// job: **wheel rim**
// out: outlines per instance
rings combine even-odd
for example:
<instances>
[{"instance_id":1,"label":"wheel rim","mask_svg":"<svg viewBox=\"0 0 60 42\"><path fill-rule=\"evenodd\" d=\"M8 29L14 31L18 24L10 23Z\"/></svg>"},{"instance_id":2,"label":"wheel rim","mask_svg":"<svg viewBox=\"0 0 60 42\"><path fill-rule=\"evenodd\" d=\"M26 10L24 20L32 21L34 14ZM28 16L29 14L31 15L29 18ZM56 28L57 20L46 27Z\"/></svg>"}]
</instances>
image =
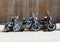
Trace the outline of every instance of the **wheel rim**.
<instances>
[{"instance_id":1,"label":"wheel rim","mask_svg":"<svg viewBox=\"0 0 60 42\"><path fill-rule=\"evenodd\" d=\"M20 28L19 24L17 24L13 27L13 31L19 31L20 29Z\"/></svg>"},{"instance_id":2,"label":"wheel rim","mask_svg":"<svg viewBox=\"0 0 60 42\"><path fill-rule=\"evenodd\" d=\"M32 29L32 30L36 31L40 30L40 25L39 23L36 27L35 24L33 24Z\"/></svg>"},{"instance_id":3,"label":"wheel rim","mask_svg":"<svg viewBox=\"0 0 60 42\"><path fill-rule=\"evenodd\" d=\"M54 30L56 27L56 25L52 23L53 24L49 24L48 27L49 30Z\"/></svg>"}]
</instances>

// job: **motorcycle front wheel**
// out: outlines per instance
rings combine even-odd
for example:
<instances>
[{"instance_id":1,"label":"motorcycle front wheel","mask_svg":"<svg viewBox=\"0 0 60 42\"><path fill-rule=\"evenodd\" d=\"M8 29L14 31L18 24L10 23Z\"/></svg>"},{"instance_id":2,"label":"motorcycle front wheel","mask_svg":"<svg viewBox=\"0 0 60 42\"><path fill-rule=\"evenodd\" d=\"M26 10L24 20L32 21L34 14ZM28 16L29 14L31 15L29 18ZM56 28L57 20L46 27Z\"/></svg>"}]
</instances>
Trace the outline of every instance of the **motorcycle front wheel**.
<instances>
[{"instance_id":1,"label":"motorcycle front wheel","mask_svg":"<svg viewBox=\"0 0 60 42\"><path fill-rule=\"evenodd\" d=\"M48 31L54 31L56 28L56 24L54 23L52 23L48 25Z\"/></svg>"},{"instance_id":2,"label":"motorcycle front wheel","mask_svg":"<svg viewBox=\"0 0 60 42\"><path fill-rule=\"evenodd\" d=\"M13 28L14 33L15 32L17 32L21 29L20 28L19 24L16 24Z\"/></svg>"},{"instance_id":3,"label":"motorcycle front wheel","mask_svg":"<svg viewBox=\"0 0 60 42\"><path fill-rule=\"evenodd\" d=\"M35 26L35 23L33 23L31 28L32 28L33 31L39 31L41 28L41 26L38 22Z\"/></svg>"}]
</instances>

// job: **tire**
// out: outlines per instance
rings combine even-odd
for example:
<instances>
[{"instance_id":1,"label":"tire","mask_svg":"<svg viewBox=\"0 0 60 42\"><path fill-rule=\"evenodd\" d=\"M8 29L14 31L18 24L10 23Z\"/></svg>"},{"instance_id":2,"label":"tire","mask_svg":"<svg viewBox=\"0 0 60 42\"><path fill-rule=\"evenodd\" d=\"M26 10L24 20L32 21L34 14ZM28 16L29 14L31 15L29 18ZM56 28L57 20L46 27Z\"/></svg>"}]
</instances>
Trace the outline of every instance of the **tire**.
<instances>
[{"instance_id":1,"label":"tire","mask_svg":"<svg viewBox=\"0 0 60 42\"><path fill-rule=\"evenodd\" d=\"M20 29L19 24L16 24L13 28L14 33L15 32L18 32Z\"/></svg>"},{"instance_id":2,"label":"tire","mask_svg":"<svg viewBox=\"0 0 60 42\"><path fill-rule=\"evenodd\" d=\"M6 24L4 30L4 32L9 32L10 28L9 30L8 24Z\"/></svg>"},{"instance_id":3,"label":"tire","mask_svg":"<svg viewBox=\"0 0 60 42\"><path fill-rule=\"evenodd\" d=\"M4 27L4 32L9 32L10 30L7 26L5 29Z\"/></svg>"},{"instance_id":4,"label":"tire","mask_svg":"<svg viewBox=\"0 0 60 42\"><path fill-rule=\"evenodd\" d=\"M19 31L22 32L24 31L23 25L21 25L21 27Z\"/></svg>"},{"instance_id":5,"label":"tire","mask_svg":"<svg viewBox=\"0 0 60 42\"><path fill-rule=\"evenodd\" d=\"M41 26L38 22L37 25L39 26L35 26L35 23L33 23L31 29L32 27L32 31L39 31L41 28Z\"/></svg>"},{"instance_id":6,"label":"tire","mask_svg":"<svg viewBox=\"0 0 60 42\"><path fill-rule=\"evenodd\" d=\"M54 31L56 28L56 24L54 23L52 23L48 25L48 31Z\"/></svg>"}]
</instances>

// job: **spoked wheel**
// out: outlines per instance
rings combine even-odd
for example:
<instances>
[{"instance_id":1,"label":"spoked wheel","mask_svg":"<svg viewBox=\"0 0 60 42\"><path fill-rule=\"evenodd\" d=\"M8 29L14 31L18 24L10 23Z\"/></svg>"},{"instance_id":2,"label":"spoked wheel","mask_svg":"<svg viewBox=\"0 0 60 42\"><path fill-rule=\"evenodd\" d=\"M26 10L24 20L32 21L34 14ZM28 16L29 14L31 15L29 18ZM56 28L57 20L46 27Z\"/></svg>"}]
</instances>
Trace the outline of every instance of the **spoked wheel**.
<instances>
[{"instance_id":1,"label":"spoked wheel","mask_svg":"<svg viewBox=\"0 0 60 42\"><path fill-rule=\"evenodd\" d=\"M16 24L13 28L14 33L15 32L17 32L21 29L20 28L19 24Z\"/></svg>"},{"instance_id":2,"label":"spoked wheel","mask_svg":"<svg viewBox=\"0 0 60 42\"><path fill-rule=\"evenodd\" d=\"M52 31L56 29L56 24L52 23L48 25L48 31Z\"/></svg>"},{"instance_id":3,"label":"spoked wheel","mask_svg":"<svg viewBox=\"0 0 60 42\"><path fill-rule=\"evenodd\" d=\"M35 24L36 23L32 24L32 30L35 31L39 31L41 29L41 25L39 23Z\"/></svg>"}]
</instances>

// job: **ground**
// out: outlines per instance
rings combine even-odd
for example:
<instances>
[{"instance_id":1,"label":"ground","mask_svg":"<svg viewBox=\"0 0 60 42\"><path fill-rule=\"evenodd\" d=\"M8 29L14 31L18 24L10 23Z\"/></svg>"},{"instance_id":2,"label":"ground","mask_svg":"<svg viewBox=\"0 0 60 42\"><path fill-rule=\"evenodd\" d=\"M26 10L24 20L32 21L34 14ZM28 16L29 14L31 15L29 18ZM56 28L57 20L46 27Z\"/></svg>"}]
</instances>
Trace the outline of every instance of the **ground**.
<instances>
[{"instance_id":1,"label":"ground","mask_svg":"<svg viewBox=\"0 0 60 42\"><path fill-rule=\"evenodd\" d=\"M35 32L26 31L22 32L0 32L0 42L60 42L60 30L56 30L52 32L45 32L41 31ZM4 27L4 25L1 25L0 27L0 31L2 31ZM60 24L57 24L57 28L59 29L60 28Z\"/></svg>"}]
</instances>

